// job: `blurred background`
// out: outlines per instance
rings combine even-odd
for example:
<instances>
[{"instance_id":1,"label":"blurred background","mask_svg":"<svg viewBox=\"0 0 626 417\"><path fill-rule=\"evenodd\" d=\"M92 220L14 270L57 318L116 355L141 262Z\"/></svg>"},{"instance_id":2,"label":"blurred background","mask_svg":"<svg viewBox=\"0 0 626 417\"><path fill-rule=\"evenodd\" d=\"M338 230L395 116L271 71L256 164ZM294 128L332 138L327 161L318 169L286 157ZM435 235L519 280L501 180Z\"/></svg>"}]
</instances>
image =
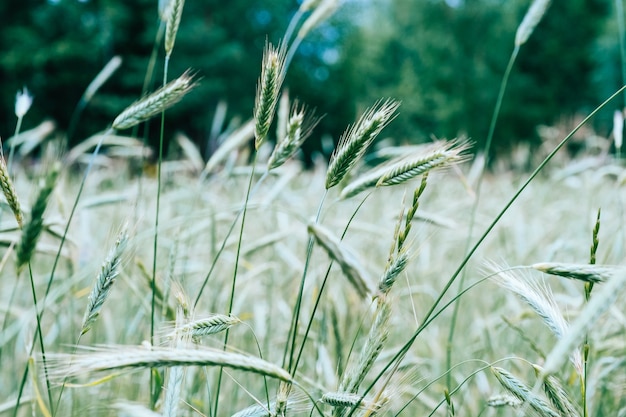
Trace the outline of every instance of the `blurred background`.
<instances>
[{"instance_id":1,"label":"blurred background","mask_svg":"<svg viewBox=\"0 0 626 417\"><path fill-rule=\"evenodd\" d=\"M515 32L531 0L343 0L338 11L305 39L293 60L285 84L291 95L326 115L304 148L309 156L340 136L361 110L383 96L402 100L400 115L383 133L397 143L418 143L441 137L469 136L480 148L487 134L500 83L513 48ZM15 129L14 105L16 92L26 85L35 101L23 124L22 132L51 118L59 132L66 132L75 108L86 87L109 60L118 54L123 60L122 66L90 101L69 140L71 145L107 127L117 114L141 95L151 54L156 53L158 59L150 90L162 81L162 47L153 49L160 23L157 0L14 0L0 2L0 137L9 138ZM528 42L522 48L512 72L494 138L494 156L507 153L520 143L535 147L541 144L538 126L568 125L589 112L623 84L616 3L608 0L555 0ZM170 66L170 80L192 67L202 79L199 87L167 114L167 138L177 130L189 136L207 158L218 145L219 134L232 129L251 118L264 42L279 42L299 4L298 0L194 0L186 2ZM624 105L622 100L601 113L592 124L599 135L610 135L614 111ZM158 125L145 134L149 142L156 143Z\"/></svg>"}]
</instances>

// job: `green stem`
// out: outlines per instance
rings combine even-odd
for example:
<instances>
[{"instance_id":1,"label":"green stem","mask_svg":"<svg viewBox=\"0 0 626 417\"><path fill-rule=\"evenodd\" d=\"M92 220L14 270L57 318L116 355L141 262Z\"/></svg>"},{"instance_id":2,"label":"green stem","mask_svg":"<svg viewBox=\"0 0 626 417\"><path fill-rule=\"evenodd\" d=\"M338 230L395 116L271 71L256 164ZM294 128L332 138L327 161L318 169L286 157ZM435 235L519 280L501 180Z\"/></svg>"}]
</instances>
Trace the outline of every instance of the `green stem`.
<instances>
[{"instance_id":1,"label":"green stem","mask_svg":"<svg viewBox=\"0 0 626 417\"><path fill-rule=\"evenodd\" d=\"M159 222L161 190L162 184L161 178L162 174L163 148L164 138L165 116L165 111L162 111L161 118L157 167L157 189L155 215L153 249L153 255L151 289L151 309L150 332L150 343L154 344L156 304L156 277L158 250ZM163 85L167 85L167 79L169 63L169 56L165 56L164 67ZM150 381L151 401L155 401L154 395L156 391L154 384L153 370L150 373ZM151 404L153 410L156 404Z\"/></svg>"},{"instance_id":2,"label":"green stem","mask_svg":"<svg viewBox=\"0 0 626 417\"><path fill-rule=\"evenodd\" d=\"M225 248L228 239L233 231L236 224L239 218L243 213L247 203L245 203L242 207L236 214L234 219L220 247L214 257L210 268L199 290L193 305L194 311L199 301L202 294L214 270L221 255ZM246 201L253 196L260 187L261 183L267 178L268 172L266 171L255 185L255 187L249 193L246 197Z\"/></svg>"},{"instance_id":3,"label":"green stem","mask_svg":"<svg viewBox=\"0 0 626 417\"><path fill-rule=\"evenodd\" d=\"M243 208L241 225L238 239L236 255L234 263L234 269L229 302L228 315L232 313L234 302L235 293L238 269L241 252L242 242L248 203L250 198L255 171L258 153L255 153L255 155L247 188L245 200ZM213 413L214 417L218 415L219 396L221 383L224 368L220 367L218 375L218 379L216 387L216 397ZM226 328L223 345L223 350L226 350L230 332Z\"/></svg>"},{"instance_id":4,"label":"green stem","mask_svg":"<svg viewBox=\"0 0 626 417\"><path fill-rule=\"evenodd\" d=\"M297 297L292 316L288 339L291 339L286 347L283 358L283 367L285 367L287 353L289 352L289 361L287 369L289 372L293 372L294 355L296 348L296 343L298 327L304 287L314 245L314 236L309 236L305 261ZM324 194L320 202L314 222L316 225L319 221L323 205L329 190L325 190Z\"/></svg>"},{"instance_id":5,"label":"green stem","mask_svg":"<svg viewBox=\"0 0 626 417\"><path fill-rule=\"evenodd\" d=\"M510 58L502 80L493 114L491 120L488 134L485 145L484 154L484 162L477 180L474 203L471 210L468 234L464 254L468 252L474 229L477 211L480 199L485 170L488 165L491 146L496 125L504 95L510 74L519 51L519 46L515 46ZM446 347L446 369L450 368L452 361L452 351L456 325L460 308L460 300L454 307L451 319L449 332ZM459 281L458 288L459 292L463 287L467 275L464 271ZM446 386L450 390L451 380L451 374L446 375Z\"/></svg>"},{"instance_id":6,"label":"green stem","mask_svg":"<svg viewBox=\"0 0 626 417\"><path fill-rule=\"evenodd\" d=\"M323 280L318 292L310 317L307 327L304 333L303 340L298 353L292 372L294 375L302 356L305 345L308 339L308 335L312 327L313 321L318 308L328 279L330 274L330 270L335 262L331 260L326 272ZM368 195L361 202L351 216L346 225L340 238L342 240L344 239L349 227L359 211L367 199Z\"/></svg>"},{"instance_id":7,"label":"green stem","mask_svg":"<svg viewBox=\"0 0 626 417\"><path fill-rule=\"evenodd\" d=\"M39 341L44 369L45 379L47 391L48 399L53 417L54 417L54 403L53 403L49 380L47 363L43 338L43 335L41 329L41 319L42 317L38 307L37 297L34 282L32 270L30 260L28 266L29 275L32 293L36 316L37 332L39 337L35 336ZM26 368L28 370L28 364ZM35 343L33 340L33 344Z\"/></svg>"}]
</instances>

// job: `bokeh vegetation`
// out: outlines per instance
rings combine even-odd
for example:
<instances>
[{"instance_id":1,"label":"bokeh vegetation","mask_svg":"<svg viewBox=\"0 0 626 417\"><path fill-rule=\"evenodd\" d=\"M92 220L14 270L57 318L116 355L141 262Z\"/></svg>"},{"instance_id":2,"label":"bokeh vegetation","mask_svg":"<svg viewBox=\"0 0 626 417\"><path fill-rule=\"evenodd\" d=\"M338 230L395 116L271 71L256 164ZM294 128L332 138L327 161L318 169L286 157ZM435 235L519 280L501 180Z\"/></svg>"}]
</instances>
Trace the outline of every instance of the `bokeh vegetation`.
<instances>
[{"instance_id":1,"label":"bokeh vegetation","mask_svg":"<svg viewBox=\"0 0 626 417\"><path fill-rule=\"evenodd\" d=\"M513 46L514 33L529 3L525 0L499 1L488 0L458 1L387 0L383 1L346 1L335 15L307 38L297 53L285 83L292 95L327 114L306 149L319 149L323 135L337 139L344 127L344 122L381 95L402 100L404 108L388 134L400 142L423 142L435 137L469 136L477 145L484 143L500 80ZM157 0L44 1L28 0L1 3L0 58L0 135L6 139L12 132L12 98L17 90L27 85L38 103L24 123L26 129L52 117L61 131L67 131L75 106L89 82L114 55L123 57L123 70L113 76L89 104L70 140L73 144L96 132L140 93L159 26ZM549 125L587 111L622 84L614 4L601 0L555 1L526 47L522 49L505 94L516 99L504 102L494 140L495 150L507 150L517 142L537 143L536 126ZM264 40L278 41L299 4L291 0L265 2L207 0L190 2L185 9L185 25L181 26L171 71L174 75L193 67L203 79L197 91L169 115L171 128L185 131L207 156L217 147L217 134L250 118ZM608 109L594 121L602 134L608 132L613 109ZM228 105L222 124L212 125L220 102ZM147 134L150 143L158 128Z\"/></svg>"}]
</instances>

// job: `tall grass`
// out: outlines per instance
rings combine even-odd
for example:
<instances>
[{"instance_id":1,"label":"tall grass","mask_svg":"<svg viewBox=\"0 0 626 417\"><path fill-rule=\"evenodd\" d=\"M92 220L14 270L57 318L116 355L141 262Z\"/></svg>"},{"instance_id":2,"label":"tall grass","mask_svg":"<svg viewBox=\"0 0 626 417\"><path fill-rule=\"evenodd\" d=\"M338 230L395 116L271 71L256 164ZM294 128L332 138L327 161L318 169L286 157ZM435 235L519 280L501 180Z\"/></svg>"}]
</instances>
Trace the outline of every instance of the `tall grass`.
<instances>
[{"instance_id":1,"label":"tall grass","mask_svg":"<svg viewBox=\"0 0 626 417\"><path fill-rule=\"evenodd\" d=\"M549 162L583 124L622 92L618 91L564 138L525 180L514 178L511 172L483 173L485 193L479 209L463 173L468 171L470 142L460 138L422 146L374 151L389 156L379 165L368 169L363 158L402 107L394 98L382 98L348 125L328 163L305 172L297 159L298 147L315 131L319 117L304 104L290 97L283 82L299 43L338 7L336 0L306 1L299 7L281 40L267 40L250 120L229 136L210 160L199 164L191 143L182 140L183 160L169 160L163 154L167 109L186 97L199 79L189 71L168 81L169 60L173 58L177 27L184 25L183 0L167 2L162 14L164 85L123 110L104 133L63 153L54 141L44 144L42 167L50 167L41 185L30 184L30 165L0 163L0 182L7 204L3 206L2 241L7 249L0 265L0 307L3 319L0 347L0 414L57 416L66 415L348 416L397 415L524 415L529 409L538 416L615 415L626 412L626 402L613 387L623 385L623 303L618 302L625 286L622 238L599 230L602 206L602 231L625 230L621 196L613 191L626 179L623 169L589 171L552 177ZM121 135L157 115L162 117L155 178L133 171L138 141ZM548 2L535 2L520 28L492 121L493 129L517 49L525 42ZM452 364L452 349L472 359ZM90 100L103 81L97 75L87 96ZM473 242L470 224L484 230ZM23 206L29 194L37 195L31 208ZM20 102L17 132L26 111ZM72 123L80 124L81 99ZM252 160L232 156L254 151ZM462 283L455 294L448 294L457 280ZM18 280L28 270L29 281Z\"/></svg>"}]
</instances>

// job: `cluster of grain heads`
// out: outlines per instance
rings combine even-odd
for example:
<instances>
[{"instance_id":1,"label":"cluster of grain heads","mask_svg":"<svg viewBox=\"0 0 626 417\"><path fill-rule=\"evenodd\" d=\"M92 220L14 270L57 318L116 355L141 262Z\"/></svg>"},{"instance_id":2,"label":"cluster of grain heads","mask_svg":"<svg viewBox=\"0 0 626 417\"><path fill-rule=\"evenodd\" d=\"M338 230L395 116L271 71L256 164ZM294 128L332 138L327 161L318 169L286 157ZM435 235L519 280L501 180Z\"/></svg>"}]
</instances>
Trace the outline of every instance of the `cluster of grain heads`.
<instances>
[{"instance_id":1,"label":"cluster of grain heads","mask_svg":"<svg viewBox=\"0 0 626 417\"><path fill-rule=\"evenodd\" d=\"M508 394L497 394L499 395L494 395L490 397L487 401L487 405L494 408L507 407L517 408L521 407L522 403L518 398L512 395Z\"/></svg>"},{"instance_id":2,"label":"cluster of grain heads","mask_svg":"<svg viewBox=\"0 0 626 417\"><path fill-rule=\"evenodd\" d=\"M620 267L614 266L608 266L588 264L577 264L550 262L532 264L531 267L532 268L550 275L558 276L570 279L579 280L588 283L601 283L608 280L620 270Z\"/></svg>"},{"instance_id":3,"label":"cluster of grain heads","mask_svg":"<svg viewBox=\"0 0 626 417\"><path fill-rule=\"evenodd\" d=\"M284 77L285 63L285 51L283 46L274 47L271 43L266 43L262 63L261 75L257 87L254 110L255 130L255 148L258 149L265 140L272 122L278 101L278 98Z\"/></svg>"},{"instance_id":4,"label":"cluster of grain heads","mask_svg":"<svg viewBox=\"0 0 626 417\"><path fill-rule=\"evenodd\" d=\"M270 377L283 381L293 382L293 378L286 370L272 363L256 357L214 349L154 347L146 348L142 346L112 346L114 347L90 348L86 353L72 354L47 354L56 377L76 377L101 372L120 370L130 370L180 366L213 366L230 368Z\"/></svg>"},{"instance_id":5,"label":"cluster of grain heads","mask_svg":"<svg viewBox=\"0 0 626 417\"><path fill-rule=\"evenodd\" d=\"M421 153L414 155L410 155L391 166L387 172L381 176L376 185L377 186L388 186L402 184L418 176L437 168L449 167L452 164L462 161L465 157L464 152L469 148L469 144L465 141L452 140L452 141L435 144L430 152Z\"/></svg>"},{"instance_id":6,"label":"cluster of grain heads","mask_svg":"<svg viewBox=\"0 0 626 417\"><path fill-rule=\"evenodd\" d=\"M343 134L332 156L327 170L325 188L329 189L341 182L355 165L363 156L372 142L387 124L393 119L400 104L397 100L386 100L377 102L374 106L365 111L358 121Z\"/></svg>"},{"instance_id":7,"label":"cluster of grain heads","mask_svg":"<svg viewBox=\"0 0 626 417\"><path fill-rule=\"evenodd\" d=\"M310 135L320 119L314 115L314 111L308 111L305 105L299 105L297 101L293 104L283 137L278 137L278 141L268 161L267 168L270 170L277 168L286 162L301 146Z\"/></svg>"},{"instance_id":8,"label":"cluster of grain heads","mask_svg":"<svg viewBox=\"0 0 626 417\"><path fill-rule=\"evenodd\" d=\"M532 392L524 383L503 368L492 366L491 370L496 378L504 389L514 396L533 411L537 416L544 417L561 417L563 416L550 406L546 400Z\"/></svg>"},{"instance_id":9,"label":"cluster of grain heads","mask_svg":"<svg viewBox=\"0 0 626 417\"><path fill-rule=\"evenodd\" d=\"M16 265L18 273L21 272L22 268L29 262L32 257L43 228L43 216L49 200L57 181L60 171L60 164L55 164L45 178L34 203L31 209L29 220L24 224L20 241L17 246L16 251Z\"/></svg>"},{"instance_id":10,"label":"cluster of grain heads","mask_svg":"<svg viewBox=\"0 0 626 417\"><path fill-rule=\"evenodd\" d=\"M178 415L178 407L180 399L185 368L181 366L172 366L169 370L165 394L165 398L163 408L163 417L174 417ZM179 330L184 326L183 324L187 319L183 308L179 306L177 310L175 334L171 341L171 345L173 349L182 349L187 348L190 340L190 334Z\"/></svg>"},{"instance_id":11,"label":"cluster of grain heads","mask_svg":"<svg viewBox=\"0 0 626 417\"><path fill-rule=\"evenodd\" d=\"M360 395L352 393L338 391L340 392L328 392L323 394L320 401L337 409L344 409L348 408L366 411L371 415L374 415L379 412L382 407L386 404L386 400L376 402L371 400L365 399Z\"/></svg>"},{"instance_id":12,"label":"cluster of grain heads","mask_svg":"<svg viewBox=\"0 0 626 417\"><path fill-rule=\"evenodd\" d=\"M108 297L113 284L120 271L120 265L124 251L126 248L128 240L128 234L125 226L118 236L114 246L110 251L106 259L103 263L89 297L88 305L84 314L81 329L81 336L89 331L93 323L95 322L104 303Z\"/></svg>"},{"instance_id":13,"label":"cluster of grain heads","mask_svg":"<svg viewBox=\"0 0 626 417\"><path fill-rule=\"evenodd\" d=\"M576 319L572 321L571 325L565 335L560 339L547 356L544 366L545 375L549 375L558 371L562 365L568 351L579 345L584 336L596 322L615 302L624 292L626 285L626 269L621 268L608 280L604 283L598 291L594 291L594 296L590 298Z\"/></svg>"},{"instance_id":14,"label":"cluster of grain heads","mask_svg":"<svg viewBox=\"0 0 626 417\"><path fill-rule=\"evenodd\" d=\"M371 327L367 338L358 358L355 363L350 366L344 374L340 384L340 391L350 393L356 393L381 352L388 337L389 331L389 324L391 313L391 308L387 299L379 298L377 301L374 321Z\"/></svg>"},{"instance_id":15,"label":"cluster of grain heads","mask_svg":"<svg viewBox=\"0 0 626 417\"><path fill-rule=\"evenodd\" d=\"M528 39L545 14L552 0L534 0L518 28L515 37L515 46L518 47L524 44Z\"/></svg>"},{"instance_id":16,"label":"cluster of grain heads","mask_svg":"<svg viewBox=\"0 0 626 417\"><path fill-rule=\"evenodd\" d=\"M166 30L164 46L166 55L166 59L169 59L173 50L174 45L180 22L185 1L183 0L171 0L168 5L166 11Z\"/></svg>"},{"instance_id":17,"label":"cluster of grain heads","mask_svg":"<svg viewBox=\"0 0 626 417\"><path fill-rule=\"evenodd\" d=\"M19 199L13 185L7 165L5 161L1 143L0 144L0 186L9 206L12 211L17 222L21 229L23 225L23 216Z\"/></svg>"},{"instance_id":18,"label":"cluster of grain heads","mask_svg":"<svg viewBox=\"0 0 626 417\"><path fill-rule=\"evenodd\" d=\"M179 77L171 81L161 88L134 103L117 116L112 125L113 129L119 130L123 130L131 128L142 122L146 121L177 103L190 91L197 85L191 72L187 71Z\"/></svg>"},{"instance_id":19,"label":"cluster of grain heads","mask_svg":"<svg viewBox=\"0 0 626 417\"><path fill-rule=\"evenodd\" d=\"M445 168L463 161L466 157L465 153L470 146L466 140L439 141L429 147L421 147L416 151L408 155L402 155L380 165L358 177L344 188L341 193L341 198L349 198L373 187L398 185L438 168Z\"/></svg>"},{"instance_id":20,"label":"cluster of grain heads","mask_svg":"<svg viewBox=\"0 0 626 417\"><path fill-rule=\"evenodd\" d=\"M542 381L545 395L552 405L562 416L575 417L579 417L581 414L579 409L574 404L570 396L565 390L561 382L554 375L547 375ZM545 373L543 368L538 365L533 365L536 375L539 377Z\"/></svg>"},{"instance_id":21,"label":"cluster of grain heads","mask_svg":"<svg viewBox=\"0 0 626 417\"><path fill-rule=\"evenodd\" d=\"M195 341L200 339L201 337L215 334L224 331L237 324L241 323L240 319L231 315L213 314L208 317L191 321L191 322L176 327L172 332L168 334L168 338L174 338L178 334L182 334L187 335Z\"/></svg>"},{"instance_id":22,"label":"cluster of grain heads","mask_svg":"<svg viewBox=\"0 0 626 417\"><path fill-rule=\"evenodd\" d=\"M569 326L558 306L550 289L544 284L532 281L518 271L508 270L501 270L492 264L492 268L496 273L492 279L499 285L505 289L514 293L530 306L533 311L542 319L544 323L553 333L559 339L563 338L568 332ZM580 349L576 348L572 351L568 352L571 361L578 374L582 375L583 369L582 358Z\"/></svg>"},{"instance_id":23,"label":"cluster of grain heads","mask_svg":"<svg viewBox=\"0 0 626 417\"><path fill-rule=\"evenodd\" d=\"M318 245L324 249L330 258L337 262L342 271L362 299L371 293L368 282L367 274L356 256L338 237L334 235L327 229L320 225L315 223L308 224L308 231L315 239Z\"/></svg>"}]
</instances>

